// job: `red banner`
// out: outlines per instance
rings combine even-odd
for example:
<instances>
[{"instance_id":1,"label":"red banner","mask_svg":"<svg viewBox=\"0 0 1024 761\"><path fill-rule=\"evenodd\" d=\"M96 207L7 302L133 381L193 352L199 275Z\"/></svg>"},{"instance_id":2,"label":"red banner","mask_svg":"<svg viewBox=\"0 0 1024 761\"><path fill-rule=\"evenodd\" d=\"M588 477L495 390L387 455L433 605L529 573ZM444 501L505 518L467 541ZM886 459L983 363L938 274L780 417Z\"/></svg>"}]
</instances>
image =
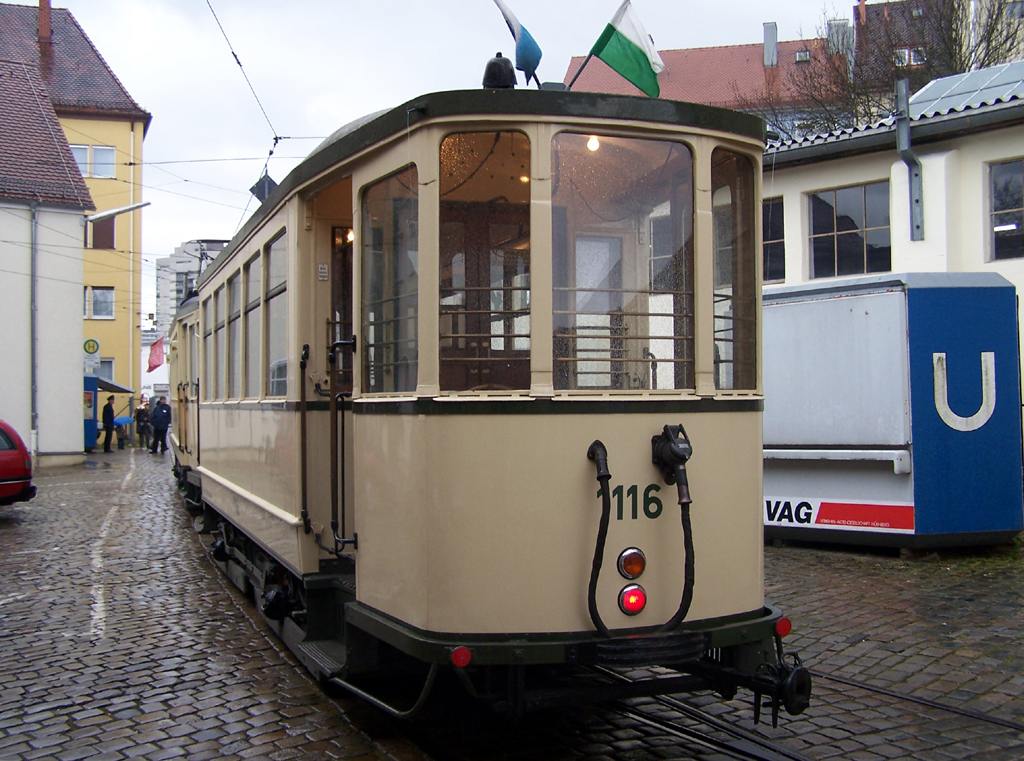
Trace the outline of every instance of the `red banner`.
<instances>
[{"instance_id":1,"label":"red banner","mask_svg":"<svg viewBox=\"0 0 1024 761\"><path fill-rule=\"evenodd\" d=\"M150 348L147 372L152 372L164 363L164 340L162 337L154 341Z\"/></svg>"}]
</instances>

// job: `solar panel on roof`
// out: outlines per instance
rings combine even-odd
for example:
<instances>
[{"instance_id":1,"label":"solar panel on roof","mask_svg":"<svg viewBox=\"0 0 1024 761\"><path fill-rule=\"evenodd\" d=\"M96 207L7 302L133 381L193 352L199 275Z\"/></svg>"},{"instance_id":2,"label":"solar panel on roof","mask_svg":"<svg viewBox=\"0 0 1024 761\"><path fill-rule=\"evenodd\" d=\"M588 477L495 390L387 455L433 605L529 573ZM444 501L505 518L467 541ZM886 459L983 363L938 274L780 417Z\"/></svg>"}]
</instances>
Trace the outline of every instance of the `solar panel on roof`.
<instances>
[{"instance_id":1,"label":"solar panel on roof","mask_svg":"<svg viewBox=\"0 0 1024 761\"><path fill-rule=\"evenodd\" d=\"M910 118L947 113L1024 96L1024 61L1015 61L1006 64L934 80L919 91L910 100Z\"/></svg>"}]
</instances>

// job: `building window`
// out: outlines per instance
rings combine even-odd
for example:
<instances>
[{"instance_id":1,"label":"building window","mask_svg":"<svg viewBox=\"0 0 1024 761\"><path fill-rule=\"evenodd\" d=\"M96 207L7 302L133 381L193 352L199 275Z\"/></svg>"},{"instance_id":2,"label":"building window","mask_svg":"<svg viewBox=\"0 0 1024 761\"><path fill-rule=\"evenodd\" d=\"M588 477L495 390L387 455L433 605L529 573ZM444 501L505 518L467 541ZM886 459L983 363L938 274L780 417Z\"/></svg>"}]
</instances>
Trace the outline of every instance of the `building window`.
<instances>
[{"instance_id":1,"label":"building window","mask_svg":"<svg viewBox=\"0 0 1024 761\"><path fill-rule=\"evenodd\" d=\"M416 390L418 369L418 172L414 165L369 186L363 194L361 243L362 247L362 390L368 393L410 392Z\"/></svg>"},{"instance_id":2,"label":"building window","mask_svg":"<svg viewBox=\"0 0 1024 761\"><path fill-rule=\"evenodd\" d=\"M89 147L85 145L69 145L74 158L83 177L89 176Z\"/></svg>"},{"instance_id":3,"label":"building window","mask_svg":"<svg viewBox=\"0 0 1024 761\"><path fill-rule=\"evenodd\" d=\"M817 192L809 197L811 230L810 247L812 255L812 278L819 278L891 271L891 250L889 200L889 183L885 181L871 184Z\"/></svg>"},{"instance_id":4,"label":"building window","mask_svg":"<svg viewBox=\"0 0 1024 761\"><path fill-rule=\"evenodd\" d=\"M89 319L114 319L114 287L85 286L84 291L84 318Z\"/></svg>"},{"instance_id":5,"label":"building window","mask_svg":"<svg viewBox=\"0 0 1024 761\"><path fill-rule=\"evenodd\" d=\"M693 158L688 146L677 142L563 132L551 142L551 165L558 168L552 191L553 362L556 391L683 389L695 388L694 339L693 192Z\"/></svg>"},{"instance_id":6,"label":"building window","mask_svg":"<svg viewBox=\"0 0 1024 761\"><path fill-rule=\"evenodd\" d=\"M782 197L764 199L762 206L763 256L763 282L781 281L785 279L785 258L784 219L783 214L784 206Z\"/></svg>"},{"instance_id":7,"label":"building window","mask_svg":"<svg viewBox=\"0 0 1024 761\"><path fill-rule=\"evenodd\" d=\"M241 330L241 279L237 273L229 279L227 284L228 306L227 347L227 381L226 394L227 398L239 398L241 389L241 352L240 348Z\"/></svg>"},{"instance_id":8,"label":"building window","mask_svg":"<svg viewBox=\"0 0 1024 761\"><path fill-rule=\"evenodd\" d=\"M116 148L111 146L70 145L71 152L83 177L104 178L114 178L116 167Z\"/></svg>"},{"instance_id":9,"label":"building window","mask_svg":"<svg viewBox=\"0 0 1024 761\"><path fill-rule=\"evenodd\" d=\"M992 258L996 260L1003 259L1024 257L1024 175L1024 159L992 165L990 169L990 191L992 242Z\"/></svg>"},{"instance_id":10,"label":"building window","mask_svg":"<svg viewBox=\"0 0 1024 761\"><path fill-rule=\"evenodd\" d=\"M525 134L510 131L454 134L444 138L440 148L440 387L445 391L530 388L530 141ZM493 203L499 195L505 202Z\"/></svg>"},{"instance_id":11,"label":"building window","mask_svg":"<svg viewBox=\"0 0 1024 761\"><path fill-rule=\"evenodd\" d=\"M97 249L115 249L115 217L110 217L91 224L92 235L90 248Z\"/></svg>"},{"instance_id":12,"label":"building window","mask_svg":"<svg viewBox=\"0 0 1024 761\"><path fill-rule=\"evenodd\" d=\"M98 377L109 381L114 382L114 358L101 358L97 374Z\"/></svg>"},{"instance_id":13,"label":"building window","mask_svg":"<svg viewBox=\"0 0 1024 761\"><path fill-rule=\"evenodd\" d=\"M288 268L287 247L288 239L286 233L282 233L264 249L266 273L266 297L265 301L267 341L267 387L266 391L268 396L287 396L287 316L288 310L287 287L287 274Z\"/></svg>"},{"instance_id":14,"label":"building window","mask_svg":"<svg viewBox=\"0 0 1024 761\"><path fill-rule=\"evenodd\" d=\"M809 49L802 49L795 52L795 63L805 63L810 62L811 58L811 54Z\"/></svg>"},{"instance_id":15,"label":"building window","mask_svg":"<svg viewBox=\"0 0 1024 761\"><path fill-rule=\"evenodd\" d=\"M244 324L245 334L244 338L245 396L251 398L260 397L261 365L261 314L262 284L261 259L258 253L243 267L243 276L245 293Z\"/></svg>"},{"instance_id":16,"label":"building window","mask_svg":"<svg viewBox=\"0 0 1024 761\"><path fill-rule=\"evenodd\" d=\"M115 159L116 153L115 148L108 146L92 146L92 176L98 178L115 178Z\"/></svg>"},{"instance_id":17,"label":"building window","mask_svg":"<svg viewBox=\"0 0 1024 761\"><path fill-rule=\"evenodd\" d=\"M912 67L924 65L927 61L927 57L924 48L916 47L914 48L906 47L894 49L894 61L897 67Z\"/></svg>"}]
</instances>

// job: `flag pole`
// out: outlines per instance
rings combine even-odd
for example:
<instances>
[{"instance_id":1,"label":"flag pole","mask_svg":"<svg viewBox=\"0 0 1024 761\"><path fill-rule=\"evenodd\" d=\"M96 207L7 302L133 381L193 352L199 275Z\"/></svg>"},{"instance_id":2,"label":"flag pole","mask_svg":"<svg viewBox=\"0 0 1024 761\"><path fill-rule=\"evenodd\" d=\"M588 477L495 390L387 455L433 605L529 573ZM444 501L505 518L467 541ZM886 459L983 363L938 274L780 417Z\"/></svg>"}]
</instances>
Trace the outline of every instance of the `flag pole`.
<instances>
[{"instance_id":1,"label":"flag pole","mask_svg":"<svg viewBox=\"0 0 1024 761\"><path fill-rule=\"evenodd\" d=\"M575 82L579 77L584 68L591 59L593 57L593 53L588 53L588 54L579 68L568 85L566 89L570 90Z\"/></svg>"}]
</instances>

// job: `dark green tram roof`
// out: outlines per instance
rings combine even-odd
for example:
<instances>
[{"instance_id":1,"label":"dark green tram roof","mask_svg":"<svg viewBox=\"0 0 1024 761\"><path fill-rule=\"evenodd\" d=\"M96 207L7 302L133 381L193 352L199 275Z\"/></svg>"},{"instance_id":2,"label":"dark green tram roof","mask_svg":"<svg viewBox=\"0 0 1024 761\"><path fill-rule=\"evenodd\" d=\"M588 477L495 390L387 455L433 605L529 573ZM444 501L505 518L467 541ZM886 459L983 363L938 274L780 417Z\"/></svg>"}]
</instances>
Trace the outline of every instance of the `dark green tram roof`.
<instances>
[{"instance_id":1,"label":"dark green tram roof","mask_svg":"<svg viewBox=\"0 0 1024 761\"><path fill-rule=\"evenodd\" d=\"M405 131L411 126L427 119L452 116L494 115L636 120L719 131L764 141L765 129L763 120L757 116L717 107L677 101L597 93L548 90L501 90L480 89L432 93L418 97L390 110L359 119L338 130L290 172L222 251L207 272L214 272L221 261L232 254L240 241L259 225L269 212L307 181L373 144Z\"/></svg>"}]
</instances>

